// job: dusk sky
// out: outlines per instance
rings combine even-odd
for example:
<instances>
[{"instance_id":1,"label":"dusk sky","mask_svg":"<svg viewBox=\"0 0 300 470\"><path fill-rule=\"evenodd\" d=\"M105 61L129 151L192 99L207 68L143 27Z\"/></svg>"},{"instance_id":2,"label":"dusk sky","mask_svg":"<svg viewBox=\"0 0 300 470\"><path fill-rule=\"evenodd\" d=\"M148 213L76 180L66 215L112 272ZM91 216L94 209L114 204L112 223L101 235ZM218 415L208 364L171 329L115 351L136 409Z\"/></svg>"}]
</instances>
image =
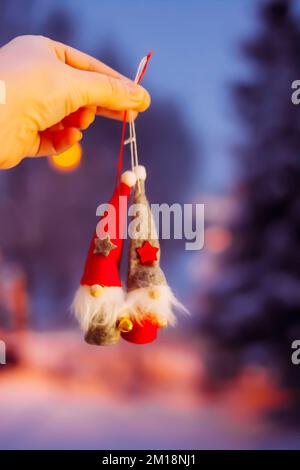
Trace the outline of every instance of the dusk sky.
<instances>
[{"instance_id":1,"label":"dusk sky","mask_svg":"<svg viewBox=\"0 0 300 470\"><path fill-rule=\"evenodd\" d=\"M161 240L158 262L165 274L168 285L191 314L179 315L176 327L159 330L157 340L145 345L130 345L132 337L117 333L123 317L132 322L132 332L145 327L155 330L162 318L170 325L169 302L165 300L166 285L156 287L156 276L138 274L135 289L126 280L128 262L137 259L127 240L120 260L124 302L117 274L116 259L98 265L90 279L82 278L85 260L98 219L95 215L97 204L107 202L114 189L122 123L99 117L85 133L82 146L77 146L78 165L63 166L65 157L49 158L27 158L10 171L0 171L0 340L6 344L7 365L0 367L0 449L134 449L299 449L300 382L293 349L300 336L300 251L299 168L300 128L296 107L290 101L290 83L300 77L299 47L300 39L299 17L290 8L300 9L299 0L0 0L0 47L19 34L45 35L87 52L133 78L141 58L152 49L154 53L142 83L152 95L152 107L136 119L139 163L147 167L146 193L150 203L180 203L186 215L187 204L204 204L204 228L201 210L183 219L183 240L173 234L175 224L171 224L171 240ZM13 129L17 144L26 126L15 126L15 115L36 120L35 135L45 127L45 109L56 112L57 97L65 97L66 115L70 107L70 92L78 99L77 81L66 82L69 71L61 62L55 70L50 62L26 62L25 81L18 54L12 68L16 85L16 111L2 115L2 129ZM102 345L109 329L120 343L103 348L85 343L91 329L96 331L95 344ZM184 243L195 229L204 239L204 249L189 251ZM85 293L76 317L84 324L81 331L70 306L79 285ZM28 88L32 63L38 86ZM123 170L130 168L129 145L124 153ZM255 47L247 51L243 45L251 38ZM131 305L131 294L138 295ZM93 300L95 292L102 296Z\"/></svg>"},{"instance_id":2,"label":"dusk sky","mask_svg":"<svg viewBox=\"0 0 300 470\"><path fill-rule=\"evenodd\" d=\"M231 122L234 118L229 97L227 93L230 83L247 73L247 67L239 53L240 41L255 31L255 2L246 0L212 0L208 2L172 0L154 0L150 2L133 0L126 1L118 0L111 2L107 0L83 2L79 0L66 0L64 3L73 14L80 29L77 33L77 47L85 47L88 52L99 50L109 43L116 48L128 63L134 75L137 64L141 57L151 49L155 52L144 83L150 90L154 102L157 96L171 97L181 105L188 126L201 144L206 163L196 178L201 178L201 191L221 191L228 188L231 180L232 166L230 162L230 144L234 143L236 126L231 126ZM58 0L47 0L51 9L55 10L63 4ZM44 7L43 12L48 15L50 11ZM38 17L42 21L41 10Z\"/></svg>"}]
</instances>

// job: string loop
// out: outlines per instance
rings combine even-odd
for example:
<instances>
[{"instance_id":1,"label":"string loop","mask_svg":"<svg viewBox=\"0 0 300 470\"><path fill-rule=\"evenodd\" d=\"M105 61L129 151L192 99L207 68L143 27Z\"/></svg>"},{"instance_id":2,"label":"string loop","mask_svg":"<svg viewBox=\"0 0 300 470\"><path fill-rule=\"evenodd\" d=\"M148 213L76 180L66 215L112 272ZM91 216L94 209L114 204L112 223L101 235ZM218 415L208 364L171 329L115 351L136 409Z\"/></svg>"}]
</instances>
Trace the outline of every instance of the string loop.
<instances>
[{"instance_id":1,"label":"string loop","mask_svg":"<svg viewBox=\"0 0 300 470\"><path fill-rule=\"evenodd\" d=\"M123 153L125 145L130 144L131 164L132 170L134 170L134 167L138 165L138 157L136 135L135 125L133 117L132 111L125 111L122 126L122 130L120 147L118 163L118 175L117 184L119 183L121 175L123 162ZM134 81L135 83L139 84L143 78L147 68L150 59L152 55L152 50L147 56L143 57L138 67ZM125 139L127 119L129 113L129 139Z\"/></svg>"}]
</instances>

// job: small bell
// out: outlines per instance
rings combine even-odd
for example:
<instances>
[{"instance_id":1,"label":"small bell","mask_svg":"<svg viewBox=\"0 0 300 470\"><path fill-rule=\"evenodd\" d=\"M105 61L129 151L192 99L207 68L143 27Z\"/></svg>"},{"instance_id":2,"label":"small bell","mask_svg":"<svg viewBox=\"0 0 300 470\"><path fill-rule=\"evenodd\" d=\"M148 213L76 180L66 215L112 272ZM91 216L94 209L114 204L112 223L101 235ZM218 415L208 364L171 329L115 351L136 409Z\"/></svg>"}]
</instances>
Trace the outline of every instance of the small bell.
<instances>
[{"instance_id":1,"label":"small bell","mask_svg":"<svg viewBox=\"0 0 300 470\"><path fill-rule=\"evenodd\" d=\"M118 322L117 325L117 329L121 332L126 333L131 331L133 327L133 322L129 319L131 318L126 317L122 317Z\"/></svg>"}]
</instances>

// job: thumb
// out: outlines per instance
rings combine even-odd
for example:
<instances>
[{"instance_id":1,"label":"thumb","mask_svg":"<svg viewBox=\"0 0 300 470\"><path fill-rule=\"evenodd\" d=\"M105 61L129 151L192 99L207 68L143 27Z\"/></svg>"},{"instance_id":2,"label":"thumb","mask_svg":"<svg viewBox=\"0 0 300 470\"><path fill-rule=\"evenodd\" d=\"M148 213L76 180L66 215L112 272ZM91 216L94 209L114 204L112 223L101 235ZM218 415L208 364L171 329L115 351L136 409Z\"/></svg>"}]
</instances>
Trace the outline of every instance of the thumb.
<instances>
[{"instance_id":1,"label":"thumb","mask_svg":"<svg viewBox=\"0 0 300 470\"><path fill-rule=\"evenodd\" d=\"M149 93L141 86L128 79L117 78L101 73L72 69L71 72L73 84L71 100L76 100L76 108L93 105L106 109L116 111L123 111L127 110L144 111L149 107L151 101Z\"/></svg>"}]
</instances>

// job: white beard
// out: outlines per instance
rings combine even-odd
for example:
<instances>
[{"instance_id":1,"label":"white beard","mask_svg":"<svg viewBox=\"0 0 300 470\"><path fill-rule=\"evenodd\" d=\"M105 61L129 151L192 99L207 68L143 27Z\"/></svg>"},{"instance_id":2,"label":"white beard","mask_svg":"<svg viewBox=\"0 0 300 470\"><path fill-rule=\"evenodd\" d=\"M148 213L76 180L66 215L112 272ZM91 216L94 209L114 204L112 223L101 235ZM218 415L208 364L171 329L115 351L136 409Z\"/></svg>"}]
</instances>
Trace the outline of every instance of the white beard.
<instances>
[{"instance_id":1,"label":"white beard","mask_svg":"<svg viewBox=\"0 0 300 470\"><path fill-rule=\"evenodd\" d=\"M120 315L121 316L125 314L137 321L141 321L142 318L149 315L154 315L157 319L162 321L166 320L168 324L174 326L176 323L176 318L173 312L173 308L184 311L188 314L187 310L175 296L171 289L168 285L162 285L153 287L139 288L135 289L129 292L126 297L125 303ZM159 298L152 299L149 295L152 290L159 291L160 295Z\"/></svg>"},{"instance_id":2,"label":"white beard","mask_svg":"<svg viewBox=\"0 0 300 470\"><path fill-rule=\"evenodd\" d=\"M104 287L104 291L100 297L95 297L91 295L89 286L81 285L76 292L72 306L72 310L80 325L83 331L87 332L89 328L95 325L100 325L104 328L110 328L115 327L119 312L124 303L124 292L122 287Z\"/></svg>"}]
</instances>

